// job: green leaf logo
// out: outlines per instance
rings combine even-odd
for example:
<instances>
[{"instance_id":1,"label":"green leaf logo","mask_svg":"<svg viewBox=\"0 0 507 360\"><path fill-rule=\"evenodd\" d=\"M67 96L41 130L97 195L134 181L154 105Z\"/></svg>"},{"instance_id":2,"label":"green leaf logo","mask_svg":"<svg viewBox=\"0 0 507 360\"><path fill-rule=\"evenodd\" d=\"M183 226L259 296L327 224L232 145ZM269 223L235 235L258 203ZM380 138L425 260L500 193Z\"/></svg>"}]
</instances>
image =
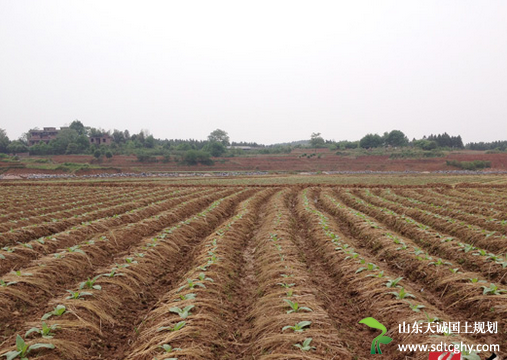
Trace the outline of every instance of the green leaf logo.
<instances>
[{"instance_id":1,"label":"green leaf logo","mask_svg":"<svg viewBox=\"0 0 507 360\"><path fill-rule=\"evenodd\" d=\"M368 326L372 328L378 329L382 331L381 334L373 339L371 347L371 354L383 354L380 348L380 344L389 344L393 339L384 335L387 331L386 327L375 319L371 317L367 317L358 322Z\"/></svg>"}]
</instances>

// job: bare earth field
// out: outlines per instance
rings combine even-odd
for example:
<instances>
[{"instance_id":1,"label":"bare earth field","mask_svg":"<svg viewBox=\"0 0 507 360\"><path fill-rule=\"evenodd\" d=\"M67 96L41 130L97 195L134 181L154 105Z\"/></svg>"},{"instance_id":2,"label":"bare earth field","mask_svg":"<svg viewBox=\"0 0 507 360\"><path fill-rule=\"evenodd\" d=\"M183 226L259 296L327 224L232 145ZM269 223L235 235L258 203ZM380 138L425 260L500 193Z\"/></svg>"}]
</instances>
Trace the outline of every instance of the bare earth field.
<instances>
[{"instance_id":1,"label":"bare earth field","mask_svg":"<svg viewBox=\"0 0 507 360\"><path fill-rule=\"evenodd\" d=\"M489 154L477 151L463 151L449 153L443 157L431 158L422 158L390 159L389 154L383 155L348 156L339 155L326 149L297 149L290 154L272 155L257 155L236 157L216 158L213 166L198 165L194 166L183 166L174 161L167 162L143 163L138 162L136 156L115 156L111 159L104 159L101 164L91 164L102 169L91 169L83 171L77 171L77 174L95 174L103 172L115 173L120 172L163 172L228 171L314 172L323 171L428 171L432 172L437 171L457 170L456 168L445 164L447 160L470 161L476 160L491 161L491 167L487 171L507 171L507 153ZM59 173L64 171L52 169L44 164L16 164L0 161L0 173L9 174ZM50 158L54 165L69 163L91 163L94 157L87 155L57 155ZM308 158L311 153L315 155Z\"/></svg>"},{"instance_id":2,"label":"bare earth field","mask_svg":"<svg viewBox=\"0 0 507 360\"><path fill-rule=\"evenodd\" d=\"M262 177L229 179L172 179L116 181L5 181L0 183L0 318L0 355L13 350L22 338L28 344L46 344L30 351L29 358L46 359L138 360L173 359L371 359L371 351L381 350L385 359L428 359L428 352L398 351L399 344L431 344L461 342L468 344L500 344L497 355L506 356L507 339L507 177L501 175L469 177ZM445 324L496 324L496 331L486 326L485 331L449 331ZM372 316L386 328L384 339L371 349L380 332L359 321ZM398 325L419 323L423 332L402 333ZM484 352L478 359L486 359L492 352Z\"/></svg>"}]
</instances>

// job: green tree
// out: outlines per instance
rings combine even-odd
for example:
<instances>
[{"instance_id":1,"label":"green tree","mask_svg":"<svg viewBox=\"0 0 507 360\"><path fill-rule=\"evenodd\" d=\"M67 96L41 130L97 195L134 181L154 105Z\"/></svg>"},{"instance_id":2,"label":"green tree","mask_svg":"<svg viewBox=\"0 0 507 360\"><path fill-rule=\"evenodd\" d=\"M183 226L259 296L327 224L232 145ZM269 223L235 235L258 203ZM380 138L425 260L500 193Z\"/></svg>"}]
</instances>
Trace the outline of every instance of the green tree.
<instances>
[{"instance_id":1,"label":"green tree","mask_svg":"<svg viewBox=\"0 0 507 360\"><path fill-rule=\"evenodd\" d=\"M125 137L125 133L119 130L115 129L113 132L112 136L115 143L120 144L118 143L123 143L126 141Z\"/></svg>"},{"instance_id":2,"label":"green tree","mask_svg":"<svg viewBox=\"0 0 507 360\"><path fill-rule=\"evenodd\" d=\"M86 135L86 129L82 122L76 119L70 124L69 128L76 131L78 135Z\"/></svg>"},{"instance_id":3,"label":"green tree","mask_svg":"<svg viewBox=\"0 0 507 360\"><path fill-rule=\"evenodd\" d=\"M34 145L29 148L29 154L32 155L49 155L52 153L52 149L49 145L44 142L39 142L38 144Z\"/></svg>"},{"instance_id":4,"label":"green tree","mask_svg":"<svg viewBox=\"0 0 507 360\"><path fill-rule=\"evenodd\" d=\"M230 145L230 140L228 135L225 131L220 129L216 129L210 133L208 137L208 141L213 142L218 142L222 143L225 147Z\"/></svg>"},{"instance_id":5,"label":"green tree","mask_svg":"<svg viewBox=\"0 0 507 360\"><path fill-rule=\"evenodd\" d=\"M146 137L144 141L144 147L149 148L154 148L155 146L155 142L156 142L153 136L154 135L150 135Z\"/></svg>"},{"instance_id":6,"label":"green tree","mask_svg":"<svg viewBox=\"0 0 507 360\"><path fill-rule=\"evenodd\" d=\"M10 153L14 154L28 152L28 147L20 141L18 140L17 140L10 142L10 143L7 147L7 151Z\"/></svg>"},{"instance_id":7,"label":"green tree","mask_svg":"<svg viewBox=\"0 0 507 360\"><path fill-rule=\"evenodd\" d=\"M394 147L400 147L407 146L409 141L407 137L402 131L398 130L393 130L389 133L388 133L385 139L385 144Z\"/></svg>"},{"instance_id":8,"label":"green tree","mask_svg":"<svg viewBox=\"0 0 507 360\"><path fill-rule=\"evenodd\" d=\"M88 150L90 146L90 142L88 137L85 135L81 135L75 140L75 144L77 145L79 154L80 153L83 153L87 151Z\"/></svg>"},{"instance_id":9,"label":"green tree","mask_svg":"<svg viewBox=\"0 0 507 360\"><path fill-rule=\"evenodd\" d=\"M310 144L312 148L319 148L324 146L325 144L325 140L321 137L321 133L312 133L310 141Z\"/></svg>"},{"instance_id":10,"label":"green tree","mask_svg":"<svg viewBox=\"0 0 507 360\"><path fill-rule=\"evenodd\" d=\"M184 142L186 143L182 143L176 146L176 150L183 151L185 151L192 150L192 146L188 143Z\"/></svg>"},{"instance_id":11,"label":"green tree","mask_svg":"<svg viewBox=\"0 0 507 360\"><path fill-rule=\"evenodd\" d=\"M4 129L0 129L0 153L7 153L7 148L10 143L10 141Z\"/></svg>"},{"instance_id":12,"label":"green tree","mask_svg":"<svg viewBox=\"0 0 507 360\"><path fill-rule=\"evenodd\" d=\"M432 150L437 148L437 145L435 141L431 141L423 139L419 140L414 140L412 143L413 146L418 147L424 150Z\"/></svg>"},{"instance_id":13,"label":"green tree","mask_svg":"<svg viewBox=\"0 0 507 360\"><path fill-rule=\"evenodd\" d=\"M50 141L50 146L51 146L54 154L65 154L70 143L75 143L79 136L76 130L70 129L65 129L60 131L55 140Z\"/></svg>"},{"instance_id":14,"label":"green tree","mask_svg":"<svg viewBox=\"0 0 507 360\"><path fill-rule=\"evenodd\" d=\"M185 152L183 156L183 160L182 162L187 165L196 165L200 163L204 165L213 165L213 162L210 157L210 154L204 151L200 150L190 150Z\"/></svg>"},{"instance_id":15,"label":"green tree","mask_svg":"<svg viewBox=\"0 0 507 360\"><path fill-rule=\"evenodd\" d=\"M68 145L65 153L68 154L78 154L80 152L78 144L71 142L73 143L69 143Z\"/></svg>"},{"instance_id":16,"label":"green tree","mask_svg":"<svg viewBox=\"0 0 507 360\"><path fill-rule=\"evenodd\" d=\"M222 143L218 142L208 142L203 149L211 154L211 156L216 157L222 156L226 151L225 147Z\"/></svg>"},{"instance_id":17,"label":"green tree","mask_svg":"<svg viewBox=\"0 0 507 360\"><path fill-rule=\"evenodd\" d=\"M98 137L102 136L107 133L103 129L91 128L90 128L88 132L88 135L91 137Z\"/></svg>"},{"instance_id":18,"label":"green tree","mask_svg":"<svg viewBox=\"0 0 507 360\"><path fill-rule=\"evenodd\" d=\"M366 148L364 149L370 148L374 148L382 146L383 142L382 138L380 135L376 134L367 134L360 140L359 145L362 148Z\"/></svg>"}]
</instances>

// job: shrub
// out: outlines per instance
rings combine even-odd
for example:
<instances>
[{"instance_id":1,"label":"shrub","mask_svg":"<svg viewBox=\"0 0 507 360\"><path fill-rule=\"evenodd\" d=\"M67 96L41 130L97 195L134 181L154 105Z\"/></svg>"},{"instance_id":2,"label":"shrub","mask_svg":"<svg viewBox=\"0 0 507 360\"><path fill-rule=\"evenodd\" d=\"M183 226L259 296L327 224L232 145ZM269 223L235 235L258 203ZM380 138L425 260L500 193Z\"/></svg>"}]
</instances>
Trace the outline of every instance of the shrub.
<instances>
[{"instance_id":1,"label":"shrub","mask_svg":"<svg viewBox=\"0 0 507 360\"><path fill-rule=\"evenodd\" d=\"M139 162L145 163L156 162L158 161L155 156L149 154L144 152L138 152L136 155Z\"/></svg>"},{"instance_id":2,"label":"shrub","mask_svg":"<svg viewBox=\"0 0 507 360\"><path fill-rule=\"evenodd\" d=\"M196 165L200 163L200 164L207 165L213 165L213 162L210 157L210 154L204 151L192 150L190 150L185 152L183 156L182 163L186 165Z\"/></svg>"},{"instance_id":3,"label":"shrub","mask_svg":"<svg viewBox=\"0 0 507 360\"><path fill-rule=\"evenodd\" d=\"M491 167L491 162L489 161L478 160L472 161L463 161L451 160L447 160L445 165L457 167L464 170L471 170L471 171L480 169L489 168Z\"/></svg>"}]
</instances>

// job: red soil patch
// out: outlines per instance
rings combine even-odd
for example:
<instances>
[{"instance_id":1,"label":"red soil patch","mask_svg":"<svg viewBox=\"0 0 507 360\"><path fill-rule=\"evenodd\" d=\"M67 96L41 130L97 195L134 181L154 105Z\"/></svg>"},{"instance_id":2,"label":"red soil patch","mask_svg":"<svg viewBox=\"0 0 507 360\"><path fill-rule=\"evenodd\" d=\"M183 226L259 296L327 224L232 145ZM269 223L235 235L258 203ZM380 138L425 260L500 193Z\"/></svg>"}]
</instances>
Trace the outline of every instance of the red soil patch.
<instances>
[{"instance_id":1,"label":"red soil patch","mask_svg":"<svg viewBox=\"0 0 507 360\"><path fill-rule=\"evenodd\" d=\"M491 170L507 170L507 154L486 154L485 152L471 151L456 152L440 158L402 159L390 159L389 155L375 156L361 156L357 158L337 155L327 149L296 149L291 154L273 155L263 155L223 158L216 158L213 166L198 165L194 166L183 166L173 161L166 163L159 162L153 163L139 163L136 156L115 156L111 159L104 159L99 165L110 169L80 171L79 175L107 172L146 172L159 171L163 172L200 171L290 171L301 172L324 171L424 171L457 170L457 168L446 165L446 160L470 161L477 160L491 161ZM76 163L89 163L94 160L92 156L86 155L61 155L51 157L55 163L71 162ZM59 171L16 168L11 168L6 172L10 174L57 173ZM318 155L309 158L300 156L305 152L309 155L314 153Z\"/></svg>"}]
</instances>

